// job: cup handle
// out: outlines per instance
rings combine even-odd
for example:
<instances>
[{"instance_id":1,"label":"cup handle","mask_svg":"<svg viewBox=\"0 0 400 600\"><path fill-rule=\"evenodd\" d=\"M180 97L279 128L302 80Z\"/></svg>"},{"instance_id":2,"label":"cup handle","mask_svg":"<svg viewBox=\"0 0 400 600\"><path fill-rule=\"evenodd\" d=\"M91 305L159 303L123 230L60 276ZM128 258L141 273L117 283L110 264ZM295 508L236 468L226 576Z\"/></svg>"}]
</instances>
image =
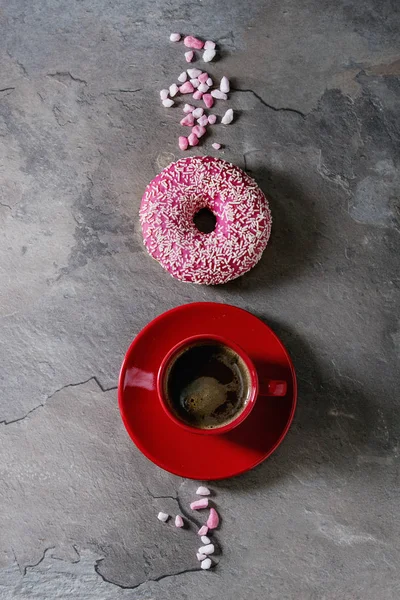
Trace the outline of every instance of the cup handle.
<instances>
[{"instance_id":1,"label":"cup handle","mask_svg":"<svg viewBox=\"0 0 400 600\"><path fill-rule=\"evenodd\" d=\"M270 397L274 396L277 397L282 397L286 395L287 391L287 382L282 380L261 380L259 383L259 396Z\"/></svg>"}]
</instances>

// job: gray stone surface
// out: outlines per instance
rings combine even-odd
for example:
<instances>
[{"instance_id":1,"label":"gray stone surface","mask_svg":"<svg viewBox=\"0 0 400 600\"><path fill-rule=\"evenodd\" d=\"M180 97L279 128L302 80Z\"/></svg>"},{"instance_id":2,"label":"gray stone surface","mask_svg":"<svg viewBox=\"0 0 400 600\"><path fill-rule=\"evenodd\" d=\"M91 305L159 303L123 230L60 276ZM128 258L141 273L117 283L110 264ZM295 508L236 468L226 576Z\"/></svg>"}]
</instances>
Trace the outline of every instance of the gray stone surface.
<instances>
[{"instance_id":1,"label":"gray stone surface","mask_svg":"<svg viewBox=\"0 0 400 600\"><path fill-rule=\"evenodd\" d=\"M0 597L50 599L138 599L198 598L396 600L400 597L399 562L399 390L398 362L400 351L399 294L400 22L398 2L380 0L219 2L96 0L41 2L4 2L0 14L0 449ZM166 309L197 299L227 302L251 310L269 323L285 342L296 364L300 385L299 407L291 432L277 453L252 473L213 485L223 517L216 570L200 573L193 552L197 542L194 525L182 532L155 519L158 510L183 511L197 484L167 474L148 462L128 439L118 414L115 387L121 359L132 338L146 323ZM260 264L246 276L221 288L196 287L173 280L142 250L137 208L146 183L164 166L181 155L177 149L178 114L161 108L157 92L183 70L182 48L168 43L168 34L177 29L220 41L221 59L210 67L210 73L231 76L236 89L229 100L238 117L232 126L216 129L195 154L211 153L211 140L227 144L222 156L247 169L270 197L274 221L272 239Z\"/></svg>"}]
</instances>

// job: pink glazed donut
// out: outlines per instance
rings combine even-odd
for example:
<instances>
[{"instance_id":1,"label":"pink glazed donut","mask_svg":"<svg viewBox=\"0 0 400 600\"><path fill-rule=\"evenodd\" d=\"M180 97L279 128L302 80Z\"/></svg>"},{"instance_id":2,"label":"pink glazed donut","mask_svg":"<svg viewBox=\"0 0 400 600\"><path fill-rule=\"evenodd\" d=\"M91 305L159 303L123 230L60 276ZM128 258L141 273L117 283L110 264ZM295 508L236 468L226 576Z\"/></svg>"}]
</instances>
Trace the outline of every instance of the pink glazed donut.
<instances>
[{"instance_id":1,"label":"pink glazed donut","mask_svg":"<svg viewBox=\"0 0 400 600\"><path fill-rule=\"evenodd\" d=\"M142 200L140 214L144 244L151 257L158 261L172 276L182 281L208 285L223 284L246 273L259 261L269 239L272 221L267 199L254 180L239 168L219 158L207 156L183 158L165 168L147 187ZM209 233L202 233L194 223L195 214L207 207L215 216L215 229Z\"/></svg>"}]
</instances>

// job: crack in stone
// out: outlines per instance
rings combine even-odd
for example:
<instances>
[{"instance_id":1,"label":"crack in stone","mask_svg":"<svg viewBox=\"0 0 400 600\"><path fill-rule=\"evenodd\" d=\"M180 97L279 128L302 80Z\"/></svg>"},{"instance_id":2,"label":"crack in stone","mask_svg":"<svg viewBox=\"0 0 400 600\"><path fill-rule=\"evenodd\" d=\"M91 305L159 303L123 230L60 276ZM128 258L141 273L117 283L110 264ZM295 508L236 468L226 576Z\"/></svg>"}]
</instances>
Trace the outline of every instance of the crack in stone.
<instances>
[{"instance_id":1,"label":"crack in stone","mask_svg":"<svg viewBox=\"0 0 400 600\"><path fill-rule=\"evenodd\" d=\"M27 573L27 569L30 568L34 568L38 566L45 560L47 552L54 549L54 546L50 546L44 550L42 556L37 563L31 565L27 565L23 568L22 573L24 577Z\"/></svg>"},{"instance_id":2,"label":"crack in stone","mask_svg":"<svg viewBox=\"0 0 400 600\"><path fill-rule=\"evenodd\" d=\"M139 88L137 89L112 89L111 92L116 93L135 93L143 90L143 88Z\"/></svg>"},{"instance_id":3,"label":"crack in stone","mask_svg":"<svg viewBox=\"0 0 400 600\"><path fill-rule=\"evenodd\" d=\"M8 87L0 89L0 93L10 92L10 93L15 90L15 87ZM6 94L4 95L8 95L10 94Z\"/></svg>"},{"instance_id":4,"label":"crack in stone","mask_svg":"<svg viewBox=\"0 0 400 600\"><path fill-rule=\"evenodd\" d=\"M232 88L232 91L246 93L250 93L254 95L256 99L258 99L261 104L266 107L276 112L290 112L299 115L304 119L308 116L299 110L287 107L276 107L268 103L258 94L252 89L248 89Z\"/></svg>"},{"instance_id":5,"label":"crack in stone","mask_svg":"<svg viewBox=\"0 0 400 600\"><path fill-rule=\"evenodd\" d=\"M94 568L97 574L101 577L104 582L111 584L118 587L122 589L127 589L131 590L138 589L142 586L148 583L154 582L158 582L162 580L167 578L179 576L187 573L194 572L198 572L201 570L198 568L190 568L179 571L175 573L169 573L161 575L155 578L150 578L140 583L133 586L120 584L113 581L109 579L104 575L100 572L99 567L100 563L105 559L101 558L95 562L95 566Z\"/></svg>"},{"instance_id":6,"label":"crack in stone","mask_svg":"<svg viewBox=\"0 0 400 600\"><path fill-rule=\"evenodd\" d=\"M38 409L45 406L47 403L54 395L63 390L70 387L77 387L85 384L91 381L95 382L103 393L111 391L116 390L118 386L113 386L109 388L104 388L96 376L93 376L81 382L79 382L66 384L55 391L46 398L44 402L40 404L29 410L26 414L21 417L14 419L10 421L4 420L0 421L0 425L9 425L18 422L22 421L27 418L30 414L34 412Z\"/></svg>"},{"instance_id":7,"label":"crack in stone","mask_svg":"<svg viewBox=\"0 0 400 600\"><path fill-rule=\"evenodd\" d=\"M12 207L8 204L1 202L0 201L0 206L5 207L11 210L12 210Z\"/></svg>"},{"instance_id":8,"label":"crack in stone","mask_svg":"<svg viewBox=\"0 0 400 600\"><path fill-rule=\"evenodd\" d=\"M62 79L69 78L73 81L87 85L87 81L83 79L74 76L68 71L57 71L54 73L48 73L47 76L50 77L54 78L62 83Z\"/></svg>"}]
</instances>

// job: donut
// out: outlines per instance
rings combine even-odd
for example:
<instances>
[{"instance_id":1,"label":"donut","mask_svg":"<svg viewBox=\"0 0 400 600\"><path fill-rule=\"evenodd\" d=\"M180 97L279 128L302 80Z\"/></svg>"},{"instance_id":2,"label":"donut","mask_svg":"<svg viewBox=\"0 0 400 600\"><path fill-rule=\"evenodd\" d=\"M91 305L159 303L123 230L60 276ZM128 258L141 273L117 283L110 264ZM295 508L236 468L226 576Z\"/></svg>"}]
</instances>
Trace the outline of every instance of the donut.
<instances>
[{"instance_id":1,"label":"donut","mask_svg":"<svg viewBox=\"0 0 400 600\"><path fill-rule=\"evenodd\" d=\"M236 166L219 158L207 156L183 158L169 165L150 182L146 189L141 203L140 216L144 245L151 257L158 261L172 276L182 281L210 285L223 284L242 275L251 269L260 259L269 239L272 221L267 199L254 180ZM209 233L204 233L197 228L193 218L205 207L215 215L215 229Z\"/></svg>"}]
</instances>

